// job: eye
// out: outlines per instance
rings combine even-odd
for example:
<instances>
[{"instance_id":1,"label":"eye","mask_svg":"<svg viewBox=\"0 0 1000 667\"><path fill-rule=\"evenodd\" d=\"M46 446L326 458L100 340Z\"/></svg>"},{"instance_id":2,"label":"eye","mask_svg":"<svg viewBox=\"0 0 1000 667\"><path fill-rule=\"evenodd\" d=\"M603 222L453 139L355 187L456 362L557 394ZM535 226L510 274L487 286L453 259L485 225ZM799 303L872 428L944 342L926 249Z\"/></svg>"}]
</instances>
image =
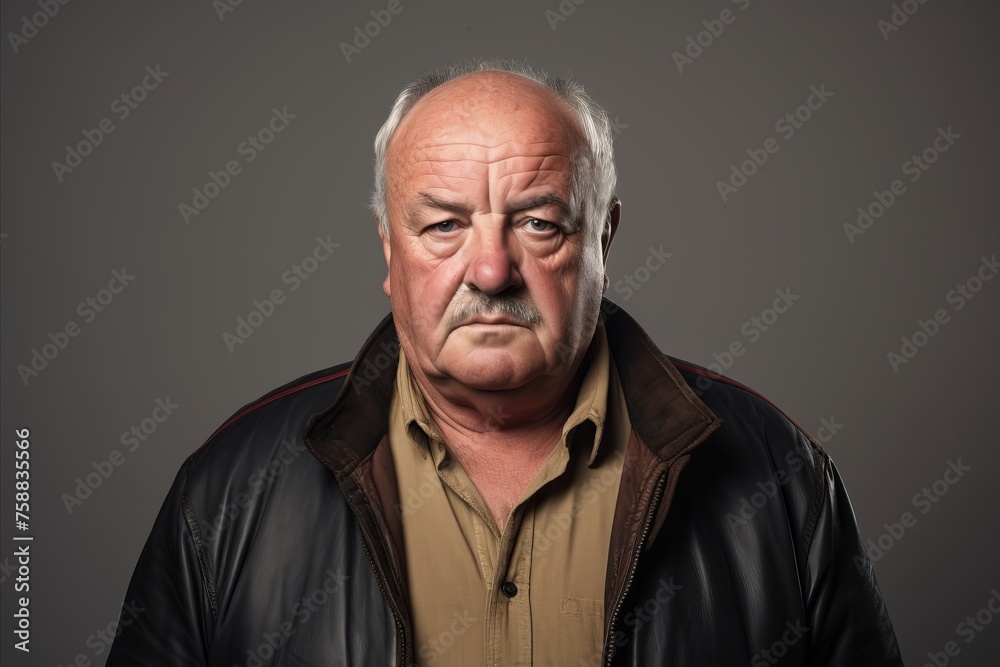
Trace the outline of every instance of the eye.
<instances>
[{"instance_id":1,"label":"eye","mask_svg":"<svg viewBox=\"0 0 1000 667\"><path fill-rule=\"evenodd\" d=\"M449 220L437 223L431 226L431 230L442 233L448 233L453 231L457 228L457 224L455 220Z\"/></svg>"},{"instance_id":2,"label":"eye","mask_svg":"<svg viewBox=\"0 0 1000 667\"><path fill-rule=\"evenodd\" d=\"M529 218L526 223L526 225L530 230L538 232L544 232L549 231L556 227L553 223L536 218Z\"/></svg>"}]
</instances>

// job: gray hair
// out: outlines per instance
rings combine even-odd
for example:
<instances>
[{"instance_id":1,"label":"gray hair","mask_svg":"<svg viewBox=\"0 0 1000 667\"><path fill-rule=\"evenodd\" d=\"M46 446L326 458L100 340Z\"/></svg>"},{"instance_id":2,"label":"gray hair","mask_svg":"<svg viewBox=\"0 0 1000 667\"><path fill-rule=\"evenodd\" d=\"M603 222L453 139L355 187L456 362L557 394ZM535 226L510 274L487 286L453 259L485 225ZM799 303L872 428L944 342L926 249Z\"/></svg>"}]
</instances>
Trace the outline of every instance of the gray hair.
<instances>
[{"instance_id":1,"label":"gray hair","mask_svg":"<svg viewBox=\"0 0 1000 667\"><path fill-rule=\"evenodd\" d=\"M421 98L435 88L464 75L477 72L500 71L522 76L541 84L553 91L575 114L584 134L585 145L577 148L573 157L573 180L570 207L577 219L585 221L590 217L595 227L602 222L615 195L616 175L613 154L611 123L607 114L585 91L583 86L568 77L550 77L545 72L514 61L503 59L481 59L466 61L435 70L409 84L398 94L387 119L375 137L375 185L371 198L371 209L379 223L385 236L389 238L389 223L387 205L388 176L387 167L387 154L390 141L404 116Z\"/></svg>"}]
</instances>

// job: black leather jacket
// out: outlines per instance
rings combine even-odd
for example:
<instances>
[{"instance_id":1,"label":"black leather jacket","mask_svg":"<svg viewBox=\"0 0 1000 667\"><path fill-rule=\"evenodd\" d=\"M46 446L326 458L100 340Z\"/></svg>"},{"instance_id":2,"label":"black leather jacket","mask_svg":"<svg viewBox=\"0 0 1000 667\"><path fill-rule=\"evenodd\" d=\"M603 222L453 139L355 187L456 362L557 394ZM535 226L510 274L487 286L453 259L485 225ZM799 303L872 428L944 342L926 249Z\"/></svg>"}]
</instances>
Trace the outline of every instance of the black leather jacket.
<instances>
[{"instance_id":1,"label":"black leather jacket","mask_svg":"<svg viewBox=\"0 0 1000 667\"><path fill-rule=\"evenodd\" d=\"M633 428L622 473L606 574L604 649L590 665L746 665L902 665L897 643L839 474L822 448L765 399L737 383L663 355L637 324L614 304L604 301L605 324ZM343 365L302 377L240 410L183 464L158 516L126 594L121 633L109 654L108 666L177 665L259 666L408 665L417 663L407 597L398 494L386 436L388 410L398 357L398 341L390 315L373 332L349 370Z\"/></svg>"}]
</instances>

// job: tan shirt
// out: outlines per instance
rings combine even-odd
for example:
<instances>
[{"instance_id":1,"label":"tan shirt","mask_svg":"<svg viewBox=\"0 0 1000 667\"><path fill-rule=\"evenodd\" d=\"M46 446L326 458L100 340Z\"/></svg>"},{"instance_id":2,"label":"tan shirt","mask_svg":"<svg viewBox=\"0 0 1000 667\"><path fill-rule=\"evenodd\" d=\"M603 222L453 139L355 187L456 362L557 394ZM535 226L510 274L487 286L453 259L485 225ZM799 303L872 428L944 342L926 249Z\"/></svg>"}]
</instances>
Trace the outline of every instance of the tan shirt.
<instances>
[{"instance_id":1,"label":"tan shirt","mask_svg":"<svg viewBox=\"0 0 1000 667\"><path fill-rule=\"evenodd\" d=\"M403 527L405 557L418 663L422 665L562 665L599 664L603 648L603 604L609 543L624 454L631 426L603 327L598 326L590 351L592 361L584 375L573 412L563 427L562 438L523 493L501 533L470 478L442 442L401 350L390 414L389 441L397 475Z\"/></svg>"}]
</instances>

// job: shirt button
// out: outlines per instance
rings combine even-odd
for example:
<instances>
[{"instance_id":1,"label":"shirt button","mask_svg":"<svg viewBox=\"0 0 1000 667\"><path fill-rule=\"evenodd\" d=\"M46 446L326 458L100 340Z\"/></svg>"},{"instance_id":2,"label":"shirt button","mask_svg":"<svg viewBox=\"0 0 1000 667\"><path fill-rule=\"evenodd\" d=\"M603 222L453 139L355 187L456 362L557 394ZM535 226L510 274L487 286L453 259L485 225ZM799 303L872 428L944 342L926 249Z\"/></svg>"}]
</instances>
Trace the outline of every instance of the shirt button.
<instances>
[{"instance_id":1,"label":"shirt button","mask_svg":"<svg viewBox=\"0 0 1000 667\"><path fill-rule=\"evenodd\" d=\"M512 598L516 596L518 592L517 586L512 582L509 581L502 584L501 589L504 595L505 595L509 598Z\"/></svg>"}]
</instances>

